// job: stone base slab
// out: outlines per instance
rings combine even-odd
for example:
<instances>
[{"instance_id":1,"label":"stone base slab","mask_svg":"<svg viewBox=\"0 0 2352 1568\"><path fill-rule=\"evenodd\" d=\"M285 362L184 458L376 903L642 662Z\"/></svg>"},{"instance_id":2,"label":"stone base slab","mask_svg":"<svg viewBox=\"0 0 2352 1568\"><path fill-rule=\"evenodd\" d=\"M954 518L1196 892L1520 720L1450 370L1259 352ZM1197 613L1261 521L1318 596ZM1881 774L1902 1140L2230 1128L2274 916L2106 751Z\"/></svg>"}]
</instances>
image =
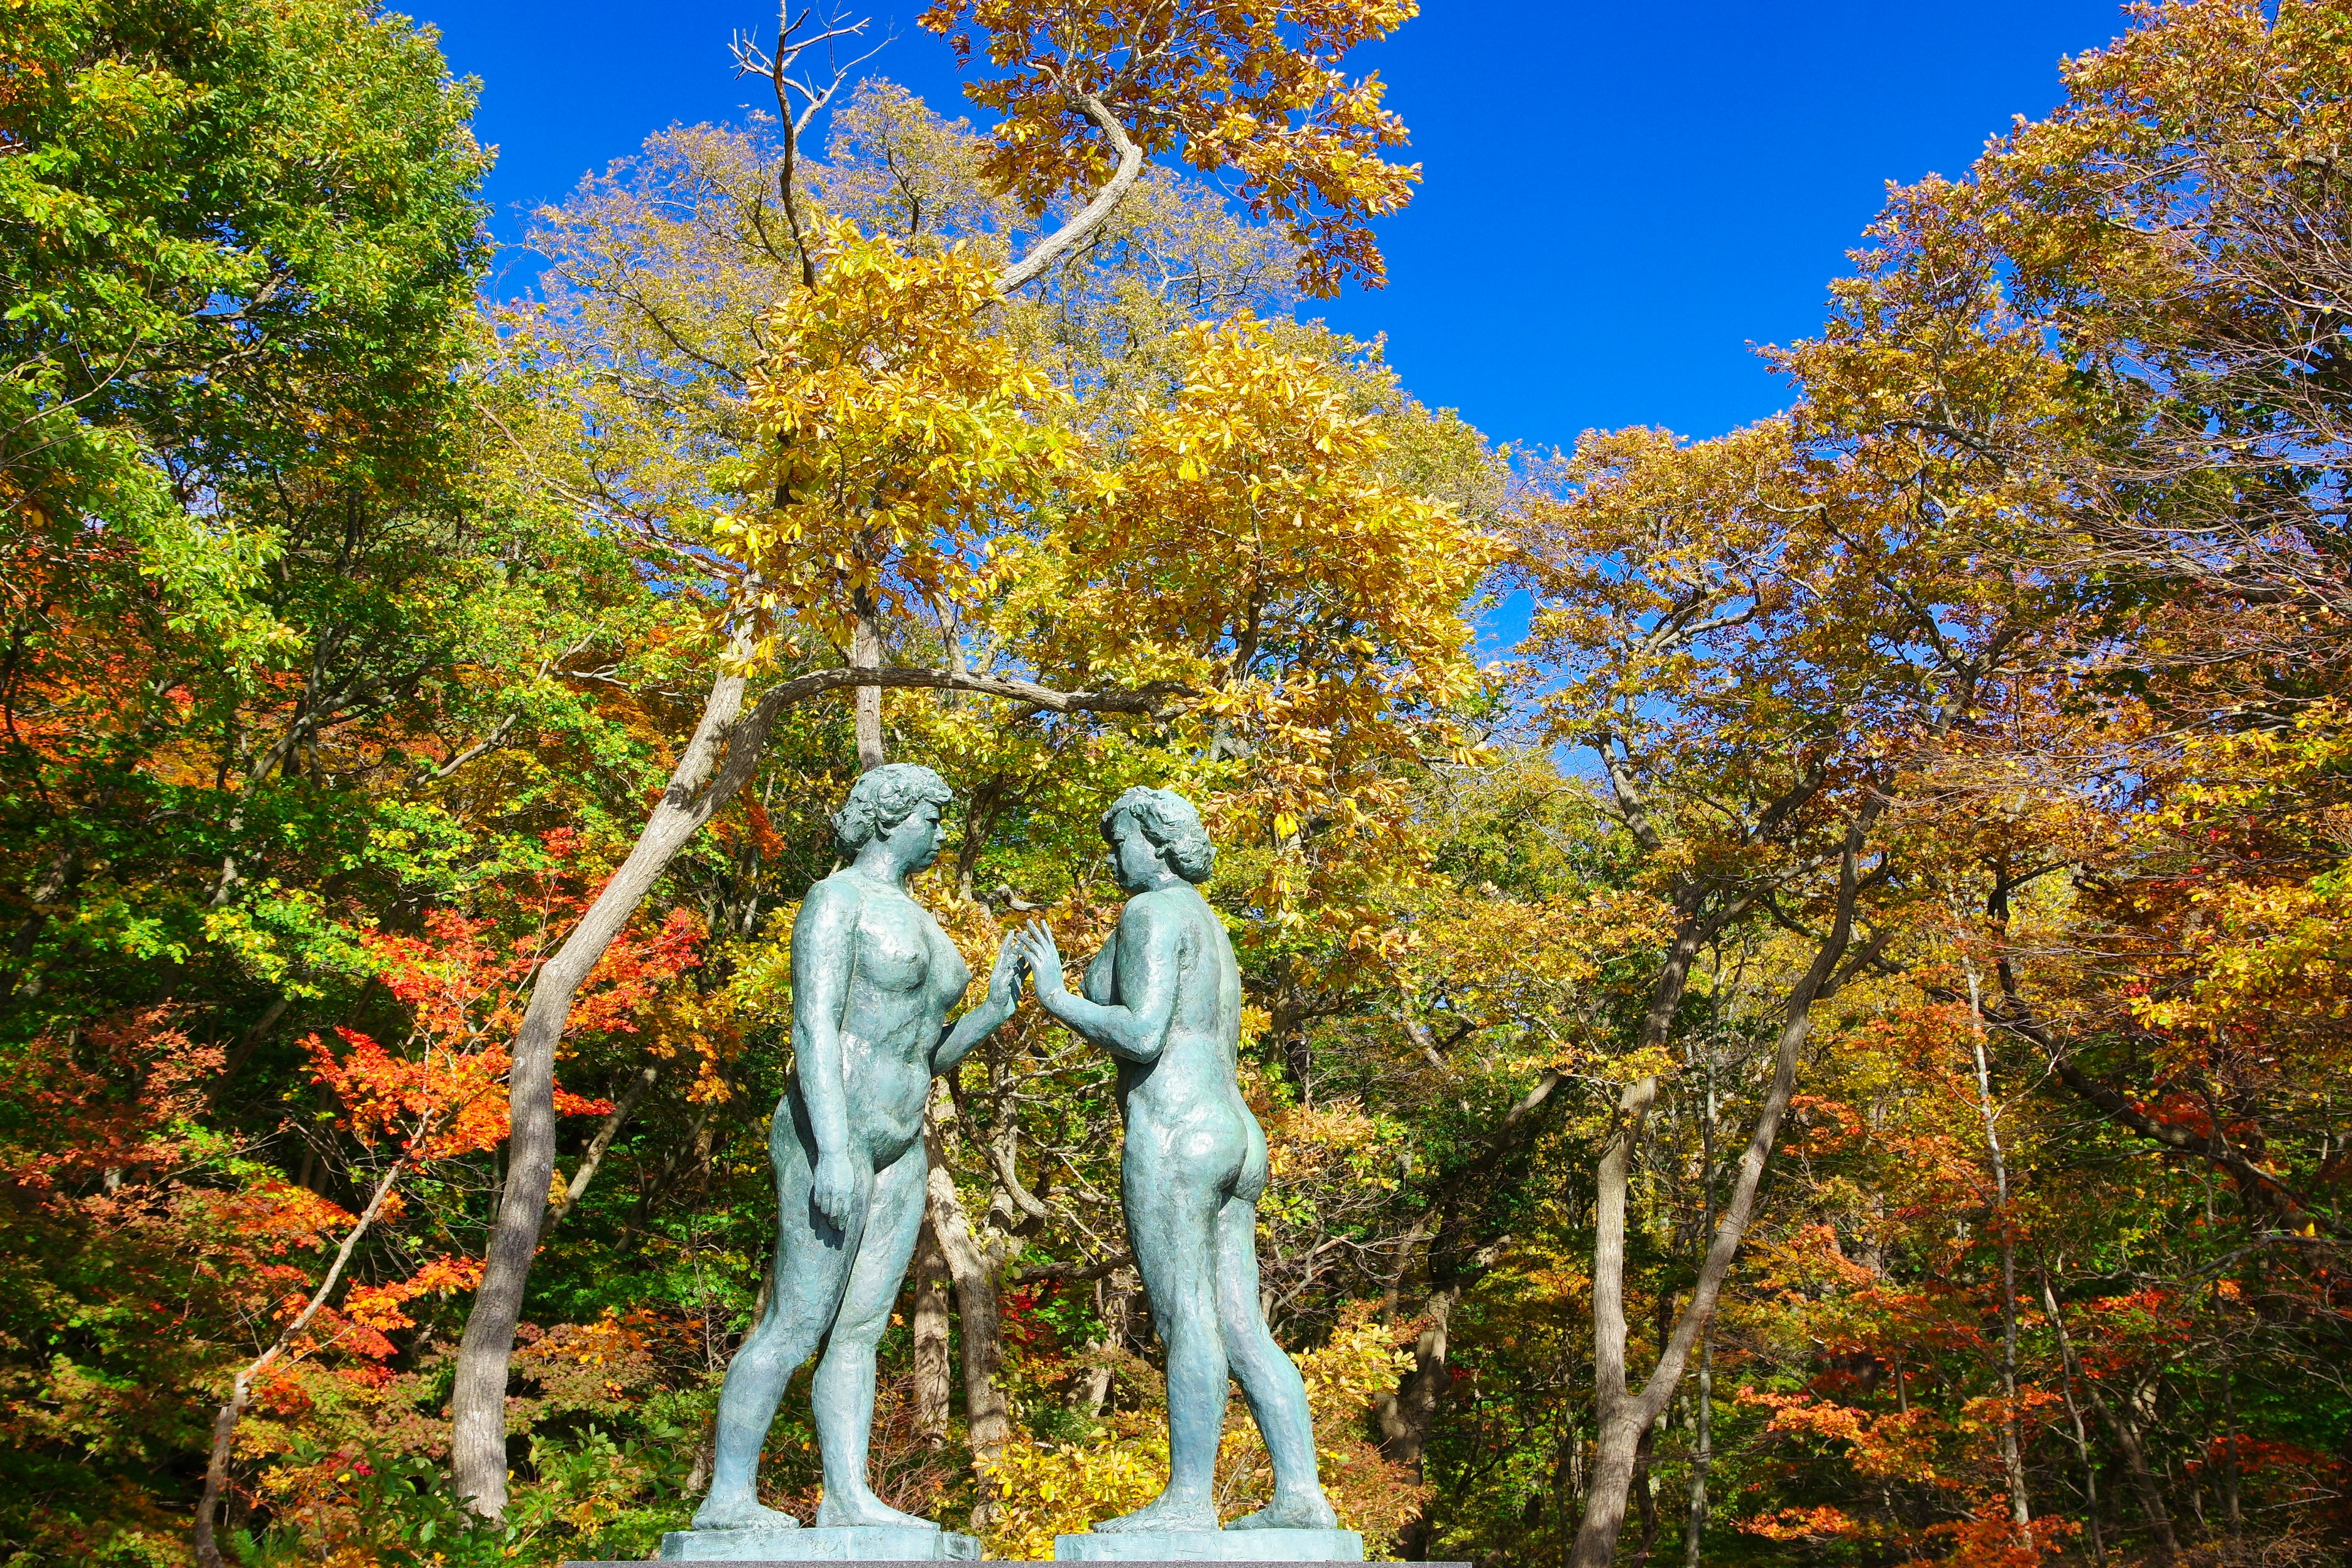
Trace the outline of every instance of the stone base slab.
<instances>
[{"instance_id":1,"label":"stone base slab","mask_svg":"<svg viewBox=\"0 0 2352 1568\"><path fill-rule=\"evenodd\" d=\"M677 1562L776 1563L843 1562L875 1563L972 1562L981 1558L981 1543L973 1536L935 1529L889 1526L809 1527L795 1529L756 1528L671 1531L664 1536L659 1560Z\"/></svg>"},{"instance_id":2,"label":"stone base slab","mask_svg":"<svg viewBox=\"0 0 2352 1568\"><path fill-rule=\"evenodd\" d=\"M1361 1563L1365 1560L1363 1537L1359 1532L1339 1530L1260 1529L1238 1531L1211 1530L1062 1534L1055 1539L1055 1562L1142 1563Z\"/></svg>"}]
</instances>

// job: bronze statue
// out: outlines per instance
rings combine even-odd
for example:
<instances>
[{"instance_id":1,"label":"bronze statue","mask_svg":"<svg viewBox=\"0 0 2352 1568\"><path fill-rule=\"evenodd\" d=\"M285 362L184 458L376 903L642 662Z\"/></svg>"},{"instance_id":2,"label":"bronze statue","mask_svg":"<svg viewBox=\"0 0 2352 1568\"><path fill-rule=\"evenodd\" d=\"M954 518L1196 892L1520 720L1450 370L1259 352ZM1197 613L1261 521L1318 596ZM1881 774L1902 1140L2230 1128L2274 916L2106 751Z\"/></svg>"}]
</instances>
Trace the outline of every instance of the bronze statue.
<instances>
[{"instance_id":1,"label":"bronze statue","mask_svg":"<svg viewBox=\"0 0 2352 1568\"><path fill-rule=\"evenodd\" d=\"M1171 1474L1165 1491L1144 1509L1093 1526L1097 1533L1218 1530L1213 1473L1232 1378L1237 1378L1273 1460L1276 1493L1268 1506L1229 1528L1331 1530L1337 1519L1320 1487L1304 1385L1297 1369L1271 1336L1261 1309L1255 1253L1256 1205L1269 1177L1265 1137L1240 1094L1235 1068L1242 999L1240 973L1225 930L1199 890L1213 868L1214 851L1192 804L1166 790L1132 788L1101 819L1120 888L1129 895L1114 938L1087 967L1081 995L1066 991L1055 939L1040 922L1018 939L1041 1005L1060 1022L1114 1055L1126 1136L1121 1172L1122 1205L1154 1324L1167 1351Z\"/></svg>"},{"instance_id":2,"label":"bronze statue","mask_svg":"<svg viewBox=\"0 0 2352 1568\"><path fill-rule=\"evenodd\" d=\"M782 1394L796 1368L822 1349L812 1393L825 1481L816 1525L939 1528L884 1504L867 1482L867 1449L876 1394L876 1352L923 1222L928 1160L920 1129L933 1075L948 1070L1013 1014L1018 999L1018 953L1006 942L982 1002L950 1026L945 1015L967 989L970 970L935 920L905 891L906 878L935 859L949 788L930 768L898 763L862 775L832 822L853 863L816 883L803 904L792 935L794 1068L769 1140L779 1193L778 1241L767 1310L730 1364L719 1405L713 1483L694 1521L697 1531L793 1528L799 1521L757 1501L757 1463Z\"/></svg>"}]
</instances>

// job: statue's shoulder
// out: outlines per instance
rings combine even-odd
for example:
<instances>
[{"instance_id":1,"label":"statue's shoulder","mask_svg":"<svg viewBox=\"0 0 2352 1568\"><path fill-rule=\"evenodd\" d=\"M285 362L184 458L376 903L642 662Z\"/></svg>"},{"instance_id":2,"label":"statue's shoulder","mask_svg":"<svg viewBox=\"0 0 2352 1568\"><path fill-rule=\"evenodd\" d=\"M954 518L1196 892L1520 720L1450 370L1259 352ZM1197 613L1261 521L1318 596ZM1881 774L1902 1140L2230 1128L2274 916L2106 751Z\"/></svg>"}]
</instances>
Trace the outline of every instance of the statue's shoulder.
<instances>
[{"instance_id":1,"label":"statue's shoulder","mask_svg":"<svg viewBox=\"0 0 2352 1568\"><path fill-rule=\"evenodd\" d=\"M1138 935L1150 935L1165 931L1182 931L1189 924L1190 905L1194 901L1184 897L1191 889L1182 886L1150 889L1131 896L1125 905L1120 921L1122 931L1133 930Z\"/></svg>"},{"instance_id":2,"label":"statue's shoulder","mask_svg":"<svg viewBox=\"0 0 2352 1568\"><path fill-rule=\"evenodd\" d=\"M864 881L844 868L813 884L803 900L795 923L796 930L807 930L819 923L855 919L864 900Z\"/></svg>"}]
</instances>

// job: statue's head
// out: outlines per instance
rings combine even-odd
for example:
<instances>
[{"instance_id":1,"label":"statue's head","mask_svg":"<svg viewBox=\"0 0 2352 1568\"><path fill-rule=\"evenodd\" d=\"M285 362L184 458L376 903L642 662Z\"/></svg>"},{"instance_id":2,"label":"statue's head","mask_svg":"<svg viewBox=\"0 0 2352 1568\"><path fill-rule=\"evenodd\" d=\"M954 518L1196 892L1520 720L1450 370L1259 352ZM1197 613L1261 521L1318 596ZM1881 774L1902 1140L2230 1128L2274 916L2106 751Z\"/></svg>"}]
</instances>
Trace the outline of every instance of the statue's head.
<instances>
[{"instance_id":1,"label":"statue's head","mask_svg":"<svg viewBox=\"0 0 2352 1568\"><path fill-rule=\"evenodd\" d=\"M908 869L917 871L930 864L938 853L940 815L953 798L951 790L935 771L917 763L887 763L866 773L854 784L844 805L832 817L832 826L844 849L853 857L877 840L891 843Z\"/></svg>"},{"instance_id":2,"label":"statue's head","mask_svg":"<svg viewBox=\"0 0 2352 1568\"><path fill-rule=\"evenodd\" d=\"M1149 885L1150 866L1129 866L1129 856L1148 853L1178 876L1193 884L1206 882L1213 871L1216 854L1195 807L1183 797L1169 790L1139 786L1124 791L1101 818L1101 829L1118 864L1122 887L1131 892Z\"/></svg>"}]
</instances>

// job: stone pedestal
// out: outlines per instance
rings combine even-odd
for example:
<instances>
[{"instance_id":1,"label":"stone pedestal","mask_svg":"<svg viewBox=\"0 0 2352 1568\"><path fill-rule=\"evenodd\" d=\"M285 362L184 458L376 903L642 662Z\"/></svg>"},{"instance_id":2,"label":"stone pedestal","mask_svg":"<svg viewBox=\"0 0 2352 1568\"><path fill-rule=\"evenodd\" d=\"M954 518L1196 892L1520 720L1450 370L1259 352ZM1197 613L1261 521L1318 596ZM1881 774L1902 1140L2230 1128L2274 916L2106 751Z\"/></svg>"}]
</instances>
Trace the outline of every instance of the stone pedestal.
<instances>
[{"instance_id":1,"label":"stone pedestal","mask_svg":"<svg viewBox=\"0 0 2352 1568\"><path fill-rule=\"evenodd\" d=\"M1236 1531L1214 1530L1062 1534L1055 1539L1055 1561L1127 1563L1361 1563L1365 1560L1363 1537L1358 1532L1339 1530L1257 1529Z\"/></svg>"},{"instance_id":2,"label":"stone pedestal","mask_svg":"<svg viewBox=\"0 0 2352 1568\"><path fill-rule=\"evenodd\" d=\"M855 1563L976 1562L981 1556L980 1542L972 1536L940 1530L907 1527L811 1527L796 1529L748 1529L672 1531L665 1535L660 1556L663 1561L693 1562L765 1563L846 1562Z\"/></svg>"}]
</instances>

